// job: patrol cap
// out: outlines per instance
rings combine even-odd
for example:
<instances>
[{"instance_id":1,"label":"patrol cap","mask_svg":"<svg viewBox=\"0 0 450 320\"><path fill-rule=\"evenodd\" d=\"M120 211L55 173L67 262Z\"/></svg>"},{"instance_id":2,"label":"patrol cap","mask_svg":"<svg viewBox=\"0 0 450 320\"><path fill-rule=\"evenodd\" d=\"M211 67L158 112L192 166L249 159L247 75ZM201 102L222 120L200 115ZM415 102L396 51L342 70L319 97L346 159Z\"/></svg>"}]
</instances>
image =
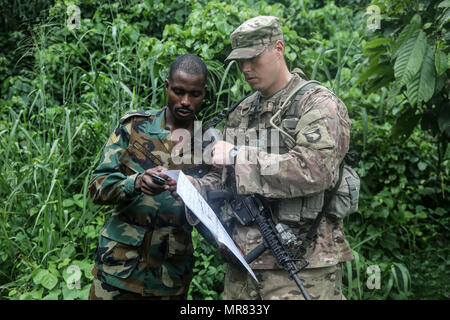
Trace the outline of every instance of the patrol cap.
<instances>
[{"instance_id":1,"label":"patrol cap","mask_svg":"<svg viewBox=\"0 0 450 320\"><path fill-rule=\"evenodd\" d=\"M233 49L229 56L225 60L225 64L231 60L240 59L249 59L257 56L263 52L267 47L273 44L278 40L283 40L283 36L279 20L279 18L274 16L259 16L248 20L239 26L230 36L231 44Z\"/></svg>"}]
</instances>

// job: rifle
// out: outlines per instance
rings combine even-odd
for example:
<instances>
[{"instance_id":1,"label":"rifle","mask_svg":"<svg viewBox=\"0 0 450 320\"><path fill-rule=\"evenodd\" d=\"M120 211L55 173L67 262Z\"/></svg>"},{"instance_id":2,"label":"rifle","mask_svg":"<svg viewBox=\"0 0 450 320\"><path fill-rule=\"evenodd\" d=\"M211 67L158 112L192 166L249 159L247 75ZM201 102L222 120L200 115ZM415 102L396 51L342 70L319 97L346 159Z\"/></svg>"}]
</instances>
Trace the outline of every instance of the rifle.
<instances>
[{"instance_id":1,"label":"rifle","mask_svg":"<svg viewBox=\"0 0 450 320\"><path fill-rule=\"evenodd\" d=\"M306 267L309 263L305 258L295 259L294 258L288 247L289 244L296 241L295 237L291 232L290 236L283 224L278 224L275 226L270 216L270 206L264 203L264 199L254 194L246 196L237 196L235 199L237 204L235 207L237 211L233 210L234 215L242 224L246 225L252 222L256 223L263 237L263 243L254 249L244 257L247 263L250 263L260 256L266 249L270 249L278 264L282 266L288 273L290 278L295 281L306 301L312 299L297 274L301 270ZM214 202L230 198L230 192L226 190L216 190L208 192L208 200ZM300 267L298 267L296 261L300 261Z\"/></svg>"}]
</instances>

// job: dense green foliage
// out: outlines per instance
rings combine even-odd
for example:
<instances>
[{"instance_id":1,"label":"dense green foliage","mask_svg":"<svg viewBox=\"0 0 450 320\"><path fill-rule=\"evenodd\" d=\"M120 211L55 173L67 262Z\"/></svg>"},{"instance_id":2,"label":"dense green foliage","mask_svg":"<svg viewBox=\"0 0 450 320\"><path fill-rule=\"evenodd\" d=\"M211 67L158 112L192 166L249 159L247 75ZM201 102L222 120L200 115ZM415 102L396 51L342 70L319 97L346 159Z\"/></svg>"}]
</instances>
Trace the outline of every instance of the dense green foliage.
<instances>
[{"instance_id":1,"label":"dense green foliage","mask_svg":"<svg viewBox=\"0 0 450 320\"><path fill-rule=\"evenodd\" d=\"M449 240L449 152L447 147L450 136L449 115L449 1L374 1L381 13L380 30L368 30L368 1L322 1L304 0L282 1L157 0L109 2L88 0L68 1L0 1L0 151L0 298L5 299L86 299L92 277L90 271L99 230L113 208L93 205L86 190L90 175L97 164L102 147L120 117L128 110L163 106L166 97L163 85L171 60L181 53L196 53L205 60L210 71L209 88L201 118L206 120L250 91L235 63L224 66L223 61L230 51L229 34L242 22L256 15L275 15L281 17L286 43L286 59L290 68L301 67L310 78L317 79L336 92L347 105L352 122L351 150L361 158L356 169L362 178L361 198L358 212L345 219L346 234L356 260L344 264L344 292L349 299L448 299L450 295ZM189 293L190 299L220 299L225 267L219 255L194 230L195 274ZM80 8L80 28L69 29L66 22L73 23L66 10L73 3ZM368 266L378 266L381 276L379 289L369 286Z\"/></svg>"}]
</instances>

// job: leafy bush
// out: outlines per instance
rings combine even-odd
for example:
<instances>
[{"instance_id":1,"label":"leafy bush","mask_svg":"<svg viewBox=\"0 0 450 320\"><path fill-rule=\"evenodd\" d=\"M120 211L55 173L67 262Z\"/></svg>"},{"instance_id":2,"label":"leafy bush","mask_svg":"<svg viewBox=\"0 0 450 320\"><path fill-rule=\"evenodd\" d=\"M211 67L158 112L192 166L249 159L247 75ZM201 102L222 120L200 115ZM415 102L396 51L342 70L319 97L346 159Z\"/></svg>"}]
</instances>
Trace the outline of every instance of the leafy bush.
<instances>
[{"instance_id":1,"label":"leafy bush","mask_svg":"<svg viewBox=\"0 0 450 320\"><path fill-rule=\"evenodd\" d=\"M336 92L347 105L352 122L351 149L361 158L357 170L363 180L359 211L345 220L346 235L356 259L344 265L344 293L350 299L448 299L448 188L449 164L447 112L448 88L448 1L432 4L383 1L373 2L382 8L382 29L376 32L368 31L366 25L368 1L263 1L175 0L103 2L88 0L56 2L34 1L45 10L32 10L21 0L16 8L0 11L0 19L6 26L0 33L0 119L0 194L3 200L0 209L0 296L5 299L86 299L91 279L90 270L100 228L112 211L110 207L92 205L87 194L88 179L99 160L101 148L122 114L131 109L161 108L166 98L163 85L171 61L181 53L196 53L204 59L210 72L208 94L200 119L209 119L251 91L235 63L222 64L230 49L229 33L248 18L259 15L276 15L280 17L286 41L286 59L290 68L301 67L309 77L319 80ZM194 278L188 295L189 299L221 299L225 265L216 251L194 231L195 261ZM80 28L71 30L66 26L68 4L77 4L81 11ZM371 266L379 267L380 289L369 289ZM420 37L427 40L419 43L415 40L413 52L407 50L410 41ZM434 91L422 85L434 76ZM25 16L27 24L18 23ZM424 54L411 56L417 50ZM400 63L405 59L414 65Z\"/></svg>"},{"instance_id":2,"label":"leafy bush","mask_svg":"<svg viewBox=\"0 0 450 320\"><path fill-rule=\"evenodd\" d=\"M187 298L196 300L200 299L211 300L218 300L222 298L223 284L226 269L226 265L223 261L219 253L208 243L200 235L194 228L193 235L194 254L195 260L194 270L195 277L193 278Z\"/></svg>"}]
</instances>

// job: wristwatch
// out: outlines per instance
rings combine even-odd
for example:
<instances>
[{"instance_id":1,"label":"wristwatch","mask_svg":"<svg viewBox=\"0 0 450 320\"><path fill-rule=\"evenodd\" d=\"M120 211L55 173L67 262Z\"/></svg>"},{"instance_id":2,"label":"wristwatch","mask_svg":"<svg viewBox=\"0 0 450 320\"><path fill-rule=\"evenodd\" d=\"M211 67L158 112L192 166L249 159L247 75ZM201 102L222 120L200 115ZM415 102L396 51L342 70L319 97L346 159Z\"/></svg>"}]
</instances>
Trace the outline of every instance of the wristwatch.
<instances>
[{"instance_id":1,"label":"wristwatch","mask_svg":"<svg viewBox=\"0 0 450 320\"><path fill-rule=\"evenodd\" d=\"M236 146L232 148L229 152L229 157L231 161L232 164L235 164L237 155L239 148L240 147Z\"/></svg>"}]
</instances>

